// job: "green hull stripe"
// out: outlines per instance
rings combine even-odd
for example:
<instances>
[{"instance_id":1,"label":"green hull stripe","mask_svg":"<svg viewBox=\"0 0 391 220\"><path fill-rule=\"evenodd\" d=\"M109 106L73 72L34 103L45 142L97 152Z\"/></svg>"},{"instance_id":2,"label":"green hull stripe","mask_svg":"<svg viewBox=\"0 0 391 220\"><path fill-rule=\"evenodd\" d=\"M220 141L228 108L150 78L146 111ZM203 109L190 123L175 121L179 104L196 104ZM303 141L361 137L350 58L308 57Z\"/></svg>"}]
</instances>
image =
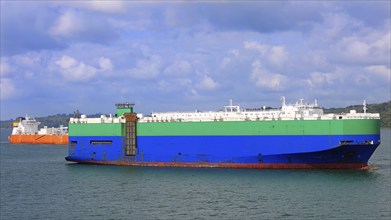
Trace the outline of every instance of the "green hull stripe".
<instances>
[{"instance_id":1,"label":"green hull stripe","mask_svg":"<svg viewBox=\"0 0 391 220\"><path fill-rule=\"evenodd\" d=\"M137 123L137 136L213 136L236 135L343 135L366 134L380 134L380 119L351 119L349 120L299 120L285 121L281 120L277 121L228 121L206 122L165 122ZM92 123L88 124L82 123L77 124L69 124L69 136L124 136L124 124L118 123Z\"/></svg>"},{"instance_id":2,"label":"green hull stripe","mask_svg":"<svg viewBox=\"0 0 391 220\"><path fill-rule=\"evenodd\" d=\"M309 120L287 121L238 121L234 122L230 121L222 122L171 122L149 123L141 123L137 124L137 136L172 136L176 135L187 136L200 136L247 135L333 135L356 134L378 134L380 131L380 120L373 119L364 120Z\"/></svg>"},{"instance_id":3,"label":"green hull stripe","mask_svg":"<svg viewBox=\"0 0 391 220\"><path fill-rule=\"evenodd\" d=\"M123 136L124 127L125 125L121 123L70 123L68 127L69 131L69 136Z\"/></svg>"}]
</instances>

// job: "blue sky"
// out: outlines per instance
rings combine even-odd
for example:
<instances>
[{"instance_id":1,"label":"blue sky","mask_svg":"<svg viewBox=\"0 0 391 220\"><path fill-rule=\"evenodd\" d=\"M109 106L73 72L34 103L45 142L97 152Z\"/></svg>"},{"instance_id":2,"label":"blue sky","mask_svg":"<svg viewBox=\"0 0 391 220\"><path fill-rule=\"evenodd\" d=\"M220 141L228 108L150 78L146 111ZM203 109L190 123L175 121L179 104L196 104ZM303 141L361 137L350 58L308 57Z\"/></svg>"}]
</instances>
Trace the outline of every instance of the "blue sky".
<instances>
[{"instance_id":1,"label":"blue sky","mask_svg":"<svg viewBox=\"0 0 391 220\"><path fill-rule=\"evenodd\" d=\"M114 113L114 103L126 101L135 102L135 111L146 114L155 111L173 111L216 110L227 104L230 98L243 107L280 106L280 96L286 96L289 104L301 98L311 101L317 99L320 105L326 107L340 107L362 103L364 99L369 103L378 103L390 100L390 42L390 1L320 1L198 2L80 1L1 1L1 119L5 120L28 114L36 117L59 113L70 113L78 109L82 113Z\"/></svg>"}]
</instances>

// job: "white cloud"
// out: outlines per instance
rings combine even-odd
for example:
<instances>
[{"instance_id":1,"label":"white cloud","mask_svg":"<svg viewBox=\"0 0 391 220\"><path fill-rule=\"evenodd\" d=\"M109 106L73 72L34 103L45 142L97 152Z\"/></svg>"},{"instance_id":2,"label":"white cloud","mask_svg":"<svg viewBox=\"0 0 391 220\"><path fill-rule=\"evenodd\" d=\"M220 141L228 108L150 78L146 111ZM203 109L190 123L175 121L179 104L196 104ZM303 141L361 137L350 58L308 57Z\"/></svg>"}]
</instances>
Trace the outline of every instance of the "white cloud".
<instances>
[{"instance_id":1,"label":"white cloud","mask_svg":"<svg viewBox=\"0 0 391 220\"><path fill-rule=\"evenodd\" d=\"M337 78L335 74L329 73L315 72L311 72L313 73L310 73L309 79L306 80L308 86L313 87L319 87L322 85L332 85Z\"/></svg>"},{"instance_id":2,"label":"white cloud","mask_svg":"<svg viewBox=\"0 0 391 220\"><path fill-rule=\"evenodd\" d=\"M157 55L153 55L148 59L138 59L136 63L136 67L132 68L133 69L128 70L129 75L134 78L139 79L152 79L156 78L160 74L162 63L161 57Z\"/></svg>"},{"instance_id":3,"label":"white cloud","mask_svg":"<svg viewBox=\"0 0 391 220\"><path fill-rule=\"evenodd\" d=\"M269 89L275 91L279 91L284 89L286 84L288 80L287 77L281 74L271 73L262 67L261 61L257 60L253 62L252 66L252 70L251 79L254 81L256 86L266 89Z\"/></svg>"},{"instance_id":4,"label":"white cloud","mask_svg":"<svg viewBox=\"0 0 391 220\"><path fill-rule=\"evenodd\" d=\"M30 54L21 55L17 55L13 57L13 61L17 63L26 67L31 68L37 66L39 66L42 58L42 54L36 53L28 53Z\"/></svg>"},{"instance_id":5,"label":"white cloud","mask_svg":"<svg viewBox=\"0 0 391 220\"><path fill-rule=\"evenodd\" d=\"M113 13L124 12L126 11L126 4L122 1L118 0L114 1L106 1L102 0L104 1L91 1L85 2L88 6L90 8L97 11Z\"/></svg>"},{"instance_id":6,"label":"white cloud","mask_svg":"<svg viewBox=\"0 0 391 220\"><path fill-rule=\"evenodd\" d=\"M377 32L372 30L368 30L367 32L362 33L362 35L354 36L347 36L336 42L331 48L327 49L328 53L329 59L334 60L338 62L347 62L353 65L357 65L357 63L365 64L369 65L374 64L385 63L389 62L391 50L390 45L390 41L388 38L388 43L385 39L390 36L389 33L385 33Z\"/></svg>"},{"instance_id":7,"label":"white cloud","mask_svg":"<svg viewBox=\"0 0 391 220\"><path fill-rule=\"evenodd\" d=\"M69 56L65 55L60 58L62 59L57 60L56 63L58 65L63 69L68 69L76 66L78 62L77 60Z\"/></svg>"},{"instance_id":8,"label":"white cloud","mask_svg":"<svg viewBox=\"0 0 391 220\"><path fill-rule=\"evenodd\" d=\"M275 67L281 68L288 60L288 52L285 46L279 45L276 46L264 44L254 41L245 41L244 44L244 48L258 51L263 59L267 60L269 64L273 65Z\"/></svg>"},{"instance_id":9,"label":"white cloud","mask_svg":"<svg viewBox=\"0 0 391 220\"><path fill-rule=\"evenodd\" d=\"M367 26L361 21L344 13L326 13L324 16L324 22L315 27L311 32L308 39L309 45L311 49L315 49L324 55L328 61L328 63L340 63L352 65L357 65L357 63L371 65L387 62L390 60L390 37L389 20L384 28L376 28Z\"/></svg>"},{"instance_id":10,"label":"white cloud","mask_svg":"<svg viewBox=\"0 0 391 220\"><path fill-rule=\"evenodd\" d=\"M178 60L180 61L176 61L169 66L164 70L164 72L166 75L175 76L184 76L189 75L192 71L192 65L189 61L185 60Z\"/></svg>"},{"instance_id":11,"label":"white cloud","mask_svg":"<svg viewBox=\"0 0 391 220\"><path fill-rule=\"evenodd\" d=\"M245 41L244 44L244 48L247 49L253 49L258 51L262 54L265 54L269 48L270 47L264 44L259 43L255 41Z\"/></svg>"},{"instance_id":12,"label":"white cloud","mask_svg":"<svg viewBox=\"0 0 391 220\"><path fill-rule=\"evenodd\" d=\"M1 78L0 81L0 96L1 100L6 100L11 98L15 95L16 91L16 89L14 83L10 80L12 79L5 78Z\"/></svg>"},{"instance_id":13,"label":"white cloud","mask_svg":"<svg viewBox=\"0 0 391 220\"><path fill-rule=\"evenodd\" d=\"M90 79L96 75L97 71L98 70L94 67L90 66L78 61L72 57L65 55L55 62L60 68L60 71L65 79L72 81L84 81Z\"/></svg>"},{"instance_id":14,"label":"white cloud","mask_svg":"<svg viewBox=\"0 0 391 220\"><path fill-rule=\"evenodd\" d=\"M179 79L179 84L185 88L185 94L188 96L194 97L198 96L198 92L197 91L194 87L192 81L189 79Z\"/></svg>"},{"instance_id":15,"label":"white cloud","mask_svg":"<svg viewBox=\"0 0 391 220\"><path fill-rule=\"evenodd\" d=\"M348 56L353 57L351 56L358 57L367 56L369 53L370 46L366 43L355 37L350 37L342 39L341 44L346 46L345 47L341 48L343 53L344 53Z\"/></svg>"},{"instance_id":16,"label":"white cloud","mask_svg":"<svg viewBox=\"0 0 391 220\"><path fill-rule=\"evenodd\" d=\"M235 57L239 57L240 53L239 50L235 49L233 49L229 51L229 54L231 54Z\"/></svg>"},{"instance_id":17,"label":"white cloud","mask_svg":"<svg viewBox=\"0 0 391 220\"><path fill-rule=\"evenodd\" d=\"M373 47L374 47L379 50L386 52L389 52L390 50L391 33L389 29L388 31L384 33L376 39L373 43Z\"/></svg>"},{"instance_id":18,"label":"white cloud","mask_svg":"<svg viewBox=\"0 0 391 220\"><path fill-rule=\"evenodd\" d=\"M95 0L91 1L56 1L51 4L61 7L72 8L80 10L87 10L108 13L121 13L126 12L127 8L127 4L124 1L120 0L111 1L109 0Z\"/></svg>"},{"instance_id":19,"label":"white cloud","mask_svg":"<svg viewBox=\"0 0 391 220\"><path fill-rule=\"evenodd\" d=\"M118 38L118 27L114 24L116 24L115 19L109 19L106 15L102 15L99 13L89 13L84 10L66 9L62 14L58 15L57 19L49 30L48 33L58 42L65 45L67 44L71 44L74 42L82 42L105 43L109 43Z\"/></svg>"},{"instance_id":20,"label":"white cloud","mask_svg":"<svg viewBox=\"0 0 391 220\"><path fill-rule=\"evenodd\" d=\"M345 14L341 13L326 13L322 16L324 16L324 27L319 27L323 29L321 32L324 36L323 40L324 39L329 39L338 38L345 31L349 28L358 26L359 24L356 22L351 18Z\"/></svg>"},{"instance_id":21,"label":"white cloud","mask_svg":"<svg viewBox=\"0 0 391 220\"><path fill-rule=\"evenodd\" d=\"M220 64L220 68L225 68L231 63L232 63L233 60L237 60L238 59L240 54L239 50L235 49L232 49L228 52L228 56L223 58L222 62Z\"/></svg>"},{"instance_id":22,"label":"white cloud","mask_svg":"<svg viewBox=\"0 0 391 220\"><path fill-rule=\"evenodd\" d=\"M288 58L288 53L285 48L284 46L274 46L270 48L270 54L268 54L268 58L270 63L275 66L280 67L284 65L287 62Z\"/></svg>"},{"instance_id":23,"label":"white cloud","mask_svg":"<svg viewBox=\"0 0 391 220\"><path fill-rule=\"evenodd\" d=\"M202 79L197 85L197 89L198 88L205 90L214 90L218 88L219 84L214 80L212 78L205 74Z\"/></svg>"},{"instance_id":24,"label":"white cloud","mask_svg":"<svg viewBox=\"0 0 391 220\"><path fill-rule=\"evenodd\" d=\"M61 36L68 37L73 35L78 32L82 29L81 20L79 16L77 15L75 11L69 10L68 10L60 16L56 22L55 26L52 27L49 32L51 34L54 36Z\"/></svg>"},{"instance_id":25,"label":"white cloud","mask_svg":"<svg viewBox=\"0 0 391 220\"><path fill-rule=\"evenodd\" d=\"M356 11L354 16L348 14L350 9L337 2L322 4L321 9L309 11L301 2L295 3L299 9L292 15L287 3L270 3L270 9L265 12L274 14L275 20L249 19L248 13L259 14L259 4L247 3L229 4L221 9L220 5L199 3L191 4L148 4L133 2L70 1L70 2L36 3L22 4L16 2L14 7L8 8L5 19L1 19L6 31L1 32L2 39L8 39L8 51L16 51L16 55L1 54L1 75L9 91L28 95L32 98L38 97L37 90L52 97L59 96L71 99L80 91L85 91L81 99L99 96L110 107L116 94L121 94L120 98L134 96L134 91L138 91L137 97L144 102L138 106L147 109L163 97L153 95L161 93L175 100L170 108L175 109L180 101L208 99L210 103L227 98L227 91L236 99L255 100L262 99L266 102L289 91L291 97L310 96L314 93L342 94L344 100L371 95L373 103L388 99L390 81L390 40L389 17L380 19L376 13L370 15ZM373 26L362 20L368 17L378 20L377 25ZM27 90L21 93L16 83L29 81L29 85L22 86ZM241 15L239 21L224 9L235 9L234 14ZM97 84L102 84L103 78L111 84L104 84L104 89L95 89ZM306 19L308 13L317 15L320 19ZM275 13L279 5L284 7L283 13ZM10 45L15 36L24 36L22 40L16 40ZM122 93L116 88L129 86L134 89L121 89ZM198 14L201 8L210 14ZM25 99L24 103L30 104L34 99ZM197 101L193 106L207 104ZM4 114L13 115L12 109ZM369 86L363 90L362 82ZM13 101L5 104L13 106ZM58 84L64 85L59 89Z\"/></svg>"},{"instance_id":26,"label":"white cloud","mask_svg":"<svg viewBox=\"0 0 391 220\"><path fill-rule=\"evenodd\" d=\"M110 71L114 68L113 67L111 60L109 58L101 57L100 57L99 61L99 65L101 69L99 70L106 71Z\"/></svg>"},{"instance_id":27,"label":"white cloud","mask_svg":"<svg viewBox=\"0 0 391 220\"><path fill-rule=\"evenodd\" d=\"M368 71L373 73L384 80L390 83L391 83L391 69L386 67L385 65L374 65L372 66L365 67Z\"/></svg>"},{"instance_id":28,"label":"white cloud","mask_svg":"<svg viewBox=\"0 0 391 220\"><path fill-rule=\"evenodd\" d=\"M10 73L11 73L13 69L12 68L10 65L2 60L0 66L0 76L1 78L5 77Z\"/></svg>"},{"instance_id":29,"label":"white cloud","mask_svg":"<svg viewBox=\"0 0 391 220\"><path fill-rule=\"evenodd\" d=\"M318 68L327 66L327 60L324 54L322 52L324 51L306 51L304 53L302 61L304 62L303 65L309 65L314 66Z\"/></svg>"},{"instance_id":30,"label":"white cloud","mask_svg":"<svg viewBox=\"0 0 391 220\"><path fill-rule=\"evenodd\" d=\"M232 59L228 57L224 57L220 65L221 68L224 68L228 66L228 65L232 60Z\"/></svg>"}]
</instances>

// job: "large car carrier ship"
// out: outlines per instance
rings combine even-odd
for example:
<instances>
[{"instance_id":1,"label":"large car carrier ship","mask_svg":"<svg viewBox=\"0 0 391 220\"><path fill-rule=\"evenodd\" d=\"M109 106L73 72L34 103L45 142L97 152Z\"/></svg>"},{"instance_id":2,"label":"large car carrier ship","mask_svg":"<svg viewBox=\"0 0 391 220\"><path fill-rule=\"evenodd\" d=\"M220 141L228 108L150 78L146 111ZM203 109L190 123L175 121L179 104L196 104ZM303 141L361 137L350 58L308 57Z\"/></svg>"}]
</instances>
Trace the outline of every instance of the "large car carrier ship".
<instances>
[{"instance_id":1,"label":"large car carrier ship","mask_svg":"<svg viewBox=\"0 0 391 220\"><path fill-rule=\"evenodd\" d=\"M380 119L379 114L367 113L364 101L363 113L359 113L353 110L345 114L324 114L323 109L319 107L316 101L312 104L305 104L302 100L295 104L286 104L283 96L281 109L271 109L263 107L256 110L243 110L237 105L233 105L232 101L220 111L209 111L154 113L148 116L137 114L133 111L134 104L122 103L116 104L117 109L115 115L103 115L99 118L87 118L85 114L78 118L71 118L69 124L69 151L66 160L81 163L140 166L199 167L253 168L368 168L368 160L380 143Z\"/></svg>"}]
</instances>

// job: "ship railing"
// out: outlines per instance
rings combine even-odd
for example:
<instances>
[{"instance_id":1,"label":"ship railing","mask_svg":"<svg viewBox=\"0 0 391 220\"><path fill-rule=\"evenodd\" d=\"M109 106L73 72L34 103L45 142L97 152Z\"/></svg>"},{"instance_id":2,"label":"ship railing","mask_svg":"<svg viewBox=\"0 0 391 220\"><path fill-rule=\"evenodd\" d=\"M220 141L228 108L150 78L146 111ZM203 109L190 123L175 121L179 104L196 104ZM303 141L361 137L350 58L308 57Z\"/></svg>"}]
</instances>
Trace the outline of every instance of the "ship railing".
<instances>
[{"instance_id":1,"label":"ship railing","mask_svg":"<svg viewBox=\"0 0 391 220\"><path fill-rule=\"evenodd\" d=\"M124 118L120 118L108 117L106 118L70 118L69 123L125 123L125 119Z\"/></svg>"},{"instance_id":2,"label":"ship railing","mask_svg":"<svg viewBox=\"0 0 391 220\"><path fill-rule=\"evenodd\" d=\"M380 115L377 113L344 113L340 114L329 114L323 115L322 114L321 119L380 119Z\"/></svg>"},{"instance_id":3,"label":"ship railing","mask_svg":"<svg viewBox=\"0 0 391 220\"><path fill-rule=\"evenodd\" d=\"M196 122L219 121L260 121L283 120L328 120L351 119L376 119L380 118L378 114L368 114L355 115L351 115L343 114L345 115L338 114L334 114L318 115L320 114L306 115L299 114L291 115L273 115L260 117L258 116L244 116L244 115L233 117L227 116L205 117L145 117L137 121L142 122L140 123L147 122Z\"/></svg>"}]
</instances>

